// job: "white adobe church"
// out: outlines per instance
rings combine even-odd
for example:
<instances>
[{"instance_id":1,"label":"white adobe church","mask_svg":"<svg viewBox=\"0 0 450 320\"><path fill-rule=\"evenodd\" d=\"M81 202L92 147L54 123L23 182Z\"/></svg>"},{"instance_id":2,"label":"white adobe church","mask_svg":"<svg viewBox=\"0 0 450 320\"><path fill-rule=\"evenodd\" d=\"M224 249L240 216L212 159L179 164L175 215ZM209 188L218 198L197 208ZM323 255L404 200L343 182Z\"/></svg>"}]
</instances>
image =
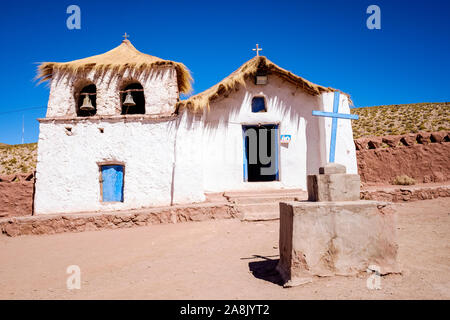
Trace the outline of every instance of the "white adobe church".
<instances>
[{"instance_id":1,"label":"white adobe church","mask_svg":"<svg viewBox=\"0 0 450 320\"><path fill-rule=\"evenodd\" d=\"M189 93L191 86L191 77L188 69L181 63L165 60L139 52L128 40L124 40L119 46L103 54L64 63L42 63L39 68L40 81L50 80L50 93L46 118L39 119L40 125L34 206L35 214L108 211L199 202L205 201L205 193L243 190L306 189L307 174L317 174L320 167L325 165L329 156L332 118L312 116L312 110L332 112L334 95L337 90L314 84L277 66L265 57L257 55L215 86L186 100L179 100L180 93ZM348 173L357 173L356 156L351 125L351 121L338 121L335 162L345 165ZM339 113L350 114L349 97L345 94L339 94ZM260 158L261 150L269 157ZM271 168L268 173L262 173L264 168ZM259 155L254 158L252 149Z\"/></svg>"}]
</instances>

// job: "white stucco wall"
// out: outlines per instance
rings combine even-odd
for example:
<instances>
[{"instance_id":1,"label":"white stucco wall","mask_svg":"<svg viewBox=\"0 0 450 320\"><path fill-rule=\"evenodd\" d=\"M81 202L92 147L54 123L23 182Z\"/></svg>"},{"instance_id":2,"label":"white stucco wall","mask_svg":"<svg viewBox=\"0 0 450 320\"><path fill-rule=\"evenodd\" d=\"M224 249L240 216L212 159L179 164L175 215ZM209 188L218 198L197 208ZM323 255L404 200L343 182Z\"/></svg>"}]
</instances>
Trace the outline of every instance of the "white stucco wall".
<instances>
[{"instance_id":1,"label":"white stucco wall","mask_svg":"<svg viewBox=\"0 0 450 320\"><path fill-rule=\"evenodd\" d=\"M318 173L318 169L322 164L319 118L312 116L312 110L321 109L322 98L312 96L288 82L276 76L269 76L269 84L258 86L249 81L246 86L222 99L213 101L209 110L203 116L203 174L204 188L206 192L218 192L226 190L242 190L258 188L299 188L306 189L306 174ZM293 140L287 145L279 144L279 182L265 182L259 183L243 181L243 137L242 124L248 125L267 124L279 124L279 135L290 134ZM254 96L264 96L266 100L267 112L263 113L251 113L251 101Z\"/></svg>"},{"instance_id":2,"label":"white stucco wall","mask_svg":"<svg viewBox=\"0 0 450 320\"><path fill-rule=\"evenodd\" d=\"M171 114L175 109L175 105L179 96L176 71L173 67L160 67L140 72L128 69L121 73L117 73L109 69L101 73L97 73L93 70L88 72L82 72L75 74L68 72L55 70L50 87L50 93L46 117L76 117L76 111L75 90L81 90L86 84L94 83L97 88L97 115L120 115L121 111L120 92L124 83L133 80L140 82L144 89L145 102L146 108L146 114Z\"/></svg>"},{"instance_id":3,"label":"white stucco wall","mask_svg":"<svg viewBox=\"0 0 450 320\"><path fill-rule=\"evenodd\" d=\"M171 205L171 193L173 162L173 151L176 129L175 120L162 122L125 122L121 121L113 122L100 122L84 121L76 123L40 123L40 129L36 178L35 210L36 214L49 213L126 209L162 205ZM113 203L101 202L100 186L99 179L100 175L98 162L116 161L125 163L124 186L124 203ZM72 135L66 135L66 127L72 127ZM99 128L103 128L105 133L100 133Z\"/></svg>"},{"instance_id":4,"label":"white stucco wall","mask_svg":"<svg viewBox=\"0 0 450 320\"><path fill-rule=\"evenodd\" d=\"M352 120L344 119L338 119L337 122L336 143L335 154L335 162L344 165L347 169L347 173L353 174L357 174L357 166L356 151L353 138ZM328 161L329 157L331 136L332 118L326 117L321 117L321 134L325 141L323 145L325 149L323 153L325 157L322 161ZM321 94L323 107L322 111L333 112L334 93L332 92ZM340 94L340 100L338 112L341 113L350 114L350 110L348 97L344 94Z\"/></svg>"},{"instance_id":5,"label":"white stucco wall","mask_svg":"<svg viewBox=\"0 0 450 320\"><path fill-rule=\"evenodd\" d=\"M288 188L306 189L306 175L317 174L319 167L327 163L332 119L311 116L313 110L333 111L333 93L311 96L296 86L276 76L270 76L268 85L258 86L250 82L225 98L217 99L211 103L210 110L198 115L185 111L171 118L155 120L145 116L138 118L126 116L84 119L76 119L74 95L71 86L73 79L62 73L56 75L52 82L47 119L40 122L36 179L35 214L93 211L104 211L197 202L205 201L204 192L221 192L229 190ZM279 144L279 182L243 182L243 138L242 125L254 125L258 124L279 124L279 135L288 134L293 137L289 145ZM157 113L172 113L178 94L175 71L171 69L152 70L145 78L140 78L146 94L146 110ZM101 202L99 163L116 161L125 164L124 187L124 202L112 203ZM123 80L106 73L102 78L96 79L98 115L120 114L118 87ZM336 150L336 162L344 164L349 173L357 173L356 156L350 120L338 120L338 136ZM267 113L251 113L251 101L254 96L265 96ZM349 113L348 98L341 94L340 113ZM58 116L73 117L73 120L50 119ZM67 133L66 127L71 127L71 134Z\"/></svg>"},{"instance_id":6,"label":"white stucco wall","mask_svg":"<svg viewBox=\"0 0 450 320\"><path fill-rule=\"evenodd\" d=\"M229 190L267 189L278 188L296 188L307 189L306 182L306 176L310 174L318 174L319 167L324 166L328 160L331 135L331 119L327 118L312 116L312 110L332 111L333 105L333 92L325 93L319 96L312 96L288 82L277 76L270 76L268 85L257 86L251 81L246 82L246 87L232 93L228 97L216 100L211 103L209 111L205 111L199 122L191 121L192 127L187 134L192 135L195 131L196 143L184 144L191 147L191 151L184 151L184 157L194 154L198 156L202 153L203 183L205 192L219 192ZM279 135L288 134L293 138L289 144L279 144L279 182L243 182L243 140L242 125L256 125L258 124L279 124ZM336 162L343 164L347 167L348 173L357 173L356 156L350 120L338 120L338 137L336 147ZM251 101L254 96L262 96L266 98L267 113L251 113ZM341 94L340 113L350 113L347 96ZM199 134L202 136L202 144L197 143ZM201 173L197 169L197 180ZM186 111L184 117L189 118Z\"/></svg>"},{"instance_id":7,"label":"white stucco wall","mask_svg":"<svg viewBox=\"0 0 450 320\"><path fill-rule=\"evenodd\" d=\"M205 200L203 181L203 170L204 164L202 138L203 132L202 128L203 126L201 119L190 114L185 113L179 117L177 124L177 129L175 147L175 158L173 196L173 204L178 204L194 202L201 202Z\"/></svg>"}]
</instances>

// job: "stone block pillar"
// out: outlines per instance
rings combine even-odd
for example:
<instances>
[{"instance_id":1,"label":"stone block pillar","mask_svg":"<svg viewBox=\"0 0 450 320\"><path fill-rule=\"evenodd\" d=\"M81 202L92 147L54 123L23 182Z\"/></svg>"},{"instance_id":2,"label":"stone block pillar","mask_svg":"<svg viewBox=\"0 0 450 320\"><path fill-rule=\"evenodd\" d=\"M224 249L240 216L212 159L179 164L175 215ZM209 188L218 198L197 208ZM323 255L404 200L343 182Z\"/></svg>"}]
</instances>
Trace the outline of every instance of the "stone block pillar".
<instances>
[{"instance_id":1,"label":"stone block pillar","mask_svg":"<svg viewBox=\"0 0 450 320\"><path fill-rule=\"evenodd\" d=\"M366 271L374 266L383 274L400 272L397 265L396 216L390 203L375 201L363 201L359 200L360 183L358 175L345 173L345 167L335 164L330 164L320 169L320 175L308 175L308 187L309 201L302 201L284 202L280 203L280 236L279 241L280 259L277 269L285 282L285 286L293 286L303 284L311 281L316 277L340 275L350 276Z\"/></svg>"}]
</instances>

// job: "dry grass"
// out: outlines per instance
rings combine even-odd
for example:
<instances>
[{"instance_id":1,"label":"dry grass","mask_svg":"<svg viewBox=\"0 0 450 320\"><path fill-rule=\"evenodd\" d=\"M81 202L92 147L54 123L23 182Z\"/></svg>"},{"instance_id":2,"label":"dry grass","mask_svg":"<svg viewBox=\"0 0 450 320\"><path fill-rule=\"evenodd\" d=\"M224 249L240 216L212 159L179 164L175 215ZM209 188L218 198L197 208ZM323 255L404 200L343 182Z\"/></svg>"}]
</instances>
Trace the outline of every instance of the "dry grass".
<instances>
[{"instance_id":1,"label":"dry grass","mask_svg":"<svg viewBox=\"0 0 450 320\"><path fill-rule=\"evenodd\" d=\"M416 184L416 180L406 175L401 175L396 177L393 182L394 185L412 185Z\"/></svg>"},{"instance_id":2,"label":"dry grass","mask_svg":"<svg viewBox=\"0 0 450 320\"><path fill-rule=\"evenodd\" d=\"M181 63L163 59L139 52L131 43L129 40L124 40L119 46L105 53L82 59L63 63L51 62L45 62L39 65L37 79L40 79L40 82L51 80L55 69L69 71L73 73L82 72L89 70L94 70L101 72L107 69L113 69L119 72L123 72L128 68L132 68L138 70L142 70L152 68L156 66L174 66L177 72L179 90L183 93L189 93L191 89L191 84L192 78L190 73L186 66Z\"/></svg>"},{"instance_id":3,"label":"dry grass","mask_svg":"<svg viewBox=\"0 0 450 320\"><path fill-rule=\"evenodd\" d=\"M37 157L37 143L29 143L31 144L9 145L0 144L0 174L5 175L13 174L18 173L26 173L34 171L35 169Z\"/></svg>"},{"instance_id":4,"label":"dry grass","mask_svg":"<svg viewBox=\"0 0 450 320\"><path fill-rule=\"evenodd\" d=\"M352 109L352 113L360 116L360 119L352 122L353 130L355 139L367 136L397 135L411 133L416 133L419 131L426 131L431 132L445 130L450 130L450 102L445 102L441 103L422 103L369 107Z\"/></svg>"},{"instance_id":5,"label":"dry grass","mask_svg":"<svg viewBox=\"0 0 450 320\"><path fill-rule=\"evenodd\" d=\"M227 77L212 87L204 91L185 100L179 101L177 105L177 111L186 108L194 112L199 112L205 109L209 110L210 102L221 97L225 97L231 92L237 90L241 87L245 87L247 80L252 78L259 72L269 75L271 74L275 74L279 76L300 88L309 94L314 95L318 95L324 92L332 92L337 90L329 87L325 87L315 84L284 69L275 64L263 56L257 56L248 61Z\"/></svg>"}]
</instances>

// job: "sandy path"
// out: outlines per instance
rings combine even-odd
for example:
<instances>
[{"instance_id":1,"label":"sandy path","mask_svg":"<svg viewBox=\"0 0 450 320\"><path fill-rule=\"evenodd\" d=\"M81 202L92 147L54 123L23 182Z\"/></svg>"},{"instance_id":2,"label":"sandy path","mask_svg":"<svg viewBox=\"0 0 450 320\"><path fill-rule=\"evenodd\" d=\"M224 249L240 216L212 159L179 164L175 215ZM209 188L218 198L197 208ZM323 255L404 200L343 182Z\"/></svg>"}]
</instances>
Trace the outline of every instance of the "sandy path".
<instances>
[{"instance_id":1,"label":"sandy path","mask_svg":"<svg viewBox=\"0 0 450 320\"><path fill-rule=\"evenodd\" d=\"M399 260L404 271L403 275L390 275L382 278L381 290L374 291L366 288L366 274L353 278L341 277L320 279L313 283L300 287L286 289L276 284L278 277L271 270L278 258L278 222L243 223L236 220L227 220L161 225L131 229L39 236L26 236L14 238L0 236L0 299L81 299L310 299L413 298L450 299L450 199L440 199L398 204ZM80 290L66 290L66 268L70 265L78 265L81 269L82 286Z\"/></svg>"}]
</instances>

